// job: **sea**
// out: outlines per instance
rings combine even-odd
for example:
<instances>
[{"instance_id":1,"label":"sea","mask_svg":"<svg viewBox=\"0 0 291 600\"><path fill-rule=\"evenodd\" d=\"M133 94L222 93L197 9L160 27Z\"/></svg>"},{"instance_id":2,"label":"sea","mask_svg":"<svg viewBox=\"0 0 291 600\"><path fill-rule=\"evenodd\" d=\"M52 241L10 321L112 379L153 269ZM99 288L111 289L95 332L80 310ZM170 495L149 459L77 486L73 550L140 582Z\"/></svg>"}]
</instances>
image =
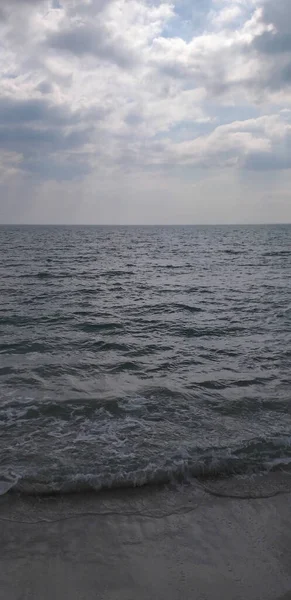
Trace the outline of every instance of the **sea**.
<instances>
[{"instance_id":1,"label":"sea","mask_svg":"<svg viewBox=\"0 0 291 600\"><path fill-rule=\"evenodd\" d=\"M291 462L291 225L258 226L233 226L114 227L106 226L0 226L0 494L12 490L31 494L61 493L190 481L194 478L245 474L283 468Z\"/></svg>"}]
</instances>

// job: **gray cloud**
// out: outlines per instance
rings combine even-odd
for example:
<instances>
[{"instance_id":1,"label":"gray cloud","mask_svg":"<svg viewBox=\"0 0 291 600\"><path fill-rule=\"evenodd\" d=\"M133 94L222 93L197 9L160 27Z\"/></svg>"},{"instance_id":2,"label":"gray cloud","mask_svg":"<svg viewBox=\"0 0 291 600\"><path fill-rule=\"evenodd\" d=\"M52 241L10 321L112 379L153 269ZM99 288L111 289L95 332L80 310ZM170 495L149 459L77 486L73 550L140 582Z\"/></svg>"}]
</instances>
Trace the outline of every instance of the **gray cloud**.
<instances>
[{"instance_id":1,"label":"gray cloud","mask_svg":"<svg viewBox=\"0 0 291 600\"><path fill-rule=\"evenodd\" d=\"M291 53L291 33L284 33L280 35L276 33L265 32L255 40L254 47L259 51L265 53L270 54Z\"/></svg>"},{"instance_id":2,"label":"gray cloud","mask_svg":"<svg viewBox=\"0 0 291 600\"><path fill-rule=\"evenodd\" d=\"M113 4L114 0L94 0L94 2L87 3L82 0L74 0L73 4L70 0L54 0L58 3L59 7L63 7L66 8L69 17L78 15L79 16L93 16L103 11L103 9L108 8L109 4Z\"/></svg>"},{"instance_id":3,"label":"gray cloud","mask_svg":"<svg viewBox=\"0 0 291 600\"><path fill-rule=\"evenodd\" d=\"M79 163L76 157L71 153L71 159L64 155L73 152L87 143L92 135L92 124L86 120L86 115L80 111L73 113L64 105L51 105L46 99L16 100L3 97L0 101L0 148L4 149L22 156L17 168L34 173L43 178L51 178L53 174L58 179L69 179L69 173L72 179L79 174L86 174L90 169L89 164L84 164L82 154ZM98 114L96 110L95 121Z\"/></svg>"},{"instance_id":4,"label":"gray cloud","mask_svg":"<svg viewBox=\"0 0 291 600\"><path fill-rule=\"evenodd\" d=\"M258 152L254 153L250 153L245 160L243 164L244 168L249 170L260 171L265 171L286 170L291 168L291 155L287 153L287 152L283 154L272 152L273 153Z\"/></svg>"},{"instance_id":5,"label":"gray cloud","mask_svg":"<svg viewBox=\"0 0 291 600\"><path fill-rule=\"evenodd\" d=\"M274 25L277 29L279 33L290 33L291 9L291 5L290 0L267 0L262 4L263 14L263 19L266 23L270 23Z\"/></svg>"},{"instance_id":6,"label":"gray cloud","mask_svg":"<svg viewBox=\"0 0 291 600\"><path fill-rule=\"evenodd\" d=\"M36 90L38 91L42 94L48 94L52 92L53 91L53 87L51 83L48 81L43 80L40 84L37 85Z\"/></svg>"},{"instance_id":7,"label":"gray cloud","mask_svg":"<svg viewBox=\"0 0 291 600\"><path fill-rule=\"evenodd\" d=\"M22 7L24 5L30 5L35 6L43 4L46 1L44 0L1 0L3 6L7 5L6 6L10 7L14 5L14 6L18 6Z\"/></svg>"},{"instance_id":8,"label":"gray cloud","mask_svg":"<svg viewBox=\"0 0 291 600\"><path fill-rule=\"evenodd\" d=\"M71 113L65 105L52 105L45 99L34 99L20 100L7 97L2 97L0 100L0 123L3 124L12 123L17 126L21 123L41 122L42 124L59 125L68 125L76 123L80 119L79 115Z\"/></svg>"},{"instance_id":9,"label":"gray cloud","mask_svg":"<svg viewBox=\"0 0 291 600\"><path fill-rule=\"evenodd\" d=\"M91 129L87 128L79 131L73 131L67 134L58 127L50 128L41 128L35 129L28 127L18 125L13 127L5 126L0 126L0 147L7 149L14 152L26 155L32 155L39 156L40 152L48 153L72 149L86 143L90 138Z\"/></svg>"},{"instance_id":10,"label":"gray cloud","mask_svg":"<svg viewBox=\"0 0 291 600\"><path fill-rule=\"evenodd\" d=\"M274 1L269 0L263 4L263 14L262 19L265 24L274 26L274 30L265 32L255 39L254 45L257 50L263 53L271 54L290 53L291 51L291 35L290 31L291 13L291 4L290 0L278 0Z\"/></svg>"},{"instance_id":11,"label":"gray cloud","mask_svg":"<svg viewBox=\"0 0 291 600\"><path fill-rule=\"evenodd\" d=\"M104 27L97 24L94 28L91 24L83 24L71 29L62 30L51 35L47 41L47 46L52 48L70 53L80 58L86 55L95 56L114 63L122 67L130 67L134 62L134 58L132 52L126 47L121 39L110 39L110 36Z\"/></svg>"},{"instance_id":12,"label":"gray cloud","mask_svg":"<svg viewBox=\"0 0 291 600\"><path fill-rule=\"evenodd\" d=\"M1 0L0 15L0 19L6 19L7 15L13 10L18 9L16 10L22 9L28 7L34 7L42 5L45 1L46 0Z\"/></svg>"},{"instance_id":13,"label":"gray cloud","mask_svg":"<svg viewBox=\"0 0 291 600\"><path fill-rule=\"evenodd\" d=\"M91 169L88 159L85 154L83 157L71 155L68 157L52 157L40 159L34 157L25 159L21 164L21 169L28 172L31 175L35 176L36 179L43 180L68 181L72 181L76 179L82 178L90 173Z\"/></svg>"},{"instance_id":14,"label":"gray cloud","mask_svg":"<svg viewBox=\"0 0 291 600\"><path fill-rule=\"evenodd\" d=\"M280 89L290 85L291 81L291 35L290 31L291 13L291 4L290 0L268 0L262 6L262 22L266 25L274 26L272 30L264 32L255 38L250 50L254 50L261 55L262 61L262 76L261 81L264 86L273 90Z\"/></svg>"}]
</instances>

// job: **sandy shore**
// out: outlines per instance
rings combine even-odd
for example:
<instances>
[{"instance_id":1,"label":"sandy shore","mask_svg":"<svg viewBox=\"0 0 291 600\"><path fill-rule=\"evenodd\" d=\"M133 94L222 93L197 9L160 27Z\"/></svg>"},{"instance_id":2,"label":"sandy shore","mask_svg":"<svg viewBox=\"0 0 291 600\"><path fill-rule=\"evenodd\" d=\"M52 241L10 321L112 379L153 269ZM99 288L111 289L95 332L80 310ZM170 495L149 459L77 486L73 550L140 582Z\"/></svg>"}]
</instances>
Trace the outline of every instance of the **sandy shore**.
<instances>
[{"instance_id":1,"label":"sandy shore","mask_svg":"<svg viewBox=\"0 0 291 600\"><path fill-rule=\"evenodd\" d=\"M188 486L175 491L169 488L81 495L42 499L11 495L0 498L0 521L1 539L0 562L0 581L1 597L6 600L147 600L151 599L164 600L291 600L291 477L287 475L284 481L260 479L254 483L218 483Z\"/></svg>"}]
</instances>

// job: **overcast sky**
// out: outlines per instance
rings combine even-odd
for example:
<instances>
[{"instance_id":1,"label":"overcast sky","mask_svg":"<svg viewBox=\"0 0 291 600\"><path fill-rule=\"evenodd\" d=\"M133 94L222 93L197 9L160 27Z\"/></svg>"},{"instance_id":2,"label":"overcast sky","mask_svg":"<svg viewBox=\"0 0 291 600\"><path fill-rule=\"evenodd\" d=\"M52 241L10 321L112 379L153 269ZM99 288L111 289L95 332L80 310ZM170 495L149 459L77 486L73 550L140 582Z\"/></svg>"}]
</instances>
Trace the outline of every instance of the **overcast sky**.
<instances>
[{"instance_id":1,"label":"overcast sky","mask_svg":"<svg viewBox=\"0 0 291 600\"><path fill-rule=\"evenodd\" d=\"M291 222L291 0L60 0L0 0L0 223L219 223Z\"/></svg>"}]
</instances>

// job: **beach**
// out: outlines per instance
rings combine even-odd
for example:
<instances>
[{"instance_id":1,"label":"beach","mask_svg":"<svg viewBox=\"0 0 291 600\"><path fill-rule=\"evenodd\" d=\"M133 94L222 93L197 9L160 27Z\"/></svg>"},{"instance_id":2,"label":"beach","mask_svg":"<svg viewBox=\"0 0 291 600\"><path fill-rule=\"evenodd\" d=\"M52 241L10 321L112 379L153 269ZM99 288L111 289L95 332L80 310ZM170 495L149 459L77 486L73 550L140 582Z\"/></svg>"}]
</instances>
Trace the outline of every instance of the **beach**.
<instances>
[{"instance_id":1,"label":"beach","mask_svg":"<svg viewBox=\"0 0 291 600\"><path fill-rule=\"evenodd\" d=\"M99 599L113 600L180 599L207 600L226 599L270 600L291 598L291 475L272 474L245 479L193 483L187 486L115 491L97 494L81 494L46 497L21 496L16 494L3 496L0 503L1 551L1 596L7 600L84 600Z\"/></svg>"},{"instance_id":2,"label":"beach","mask_svg":"<svg viewBox=\"0 0 291 600\"><path fill-rule=\"evenodd\" d=\"M0 0L0 587L0 600L291 600L291 0Z\"/></svg>"}]
</instances>

